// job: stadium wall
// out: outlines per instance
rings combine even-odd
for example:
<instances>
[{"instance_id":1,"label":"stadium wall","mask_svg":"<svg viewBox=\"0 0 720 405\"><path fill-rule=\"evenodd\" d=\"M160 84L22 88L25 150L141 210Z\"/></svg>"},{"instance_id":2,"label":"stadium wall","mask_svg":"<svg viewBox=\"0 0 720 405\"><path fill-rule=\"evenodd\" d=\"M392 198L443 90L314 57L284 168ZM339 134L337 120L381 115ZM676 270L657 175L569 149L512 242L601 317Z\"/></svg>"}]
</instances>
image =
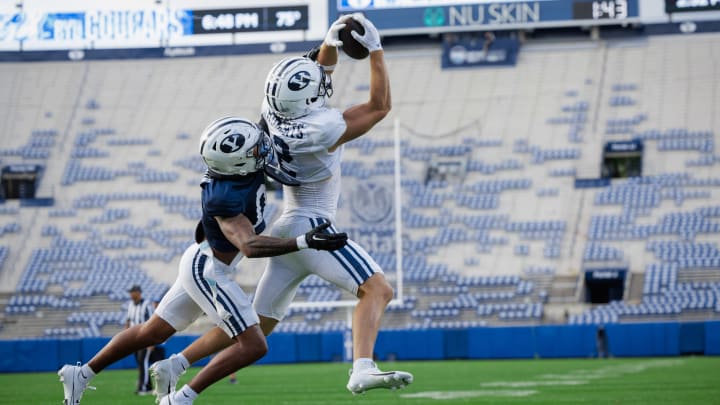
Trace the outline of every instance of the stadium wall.
<instances>
[{"instance_id":1,"label":"stadium wall","mask_svg":"<svg viewBox=\"0 0 720 405\"><path fill-rule=\"evenodd\" d=\"M463 330L401 330L381 331L378 337L375 355L380 361L409 360L554 358L585 358L598 356L596 325L555 325L550 326L498 327L475 328ZM607 355L617 357L672 356L691 354L720 355L720 321L678 322L621 324L612 324L605 326L607 338ZM33 372L58 370L63 364L73 364L78 361L87 362L111 338L89 338L68 340L48 339L33 339L0 341L0 372ZM269 352L258 364L342 361L345 348L342 332L329 333L301 334L279 333L268 336ZM175 336L165 343L166 353L177 353L194 340L197 336ZM131 369L136 367L133 357L129 356L113 365L109 369ZM195 365L206 365L206 360Z\"/></svg>"}]
</instances>

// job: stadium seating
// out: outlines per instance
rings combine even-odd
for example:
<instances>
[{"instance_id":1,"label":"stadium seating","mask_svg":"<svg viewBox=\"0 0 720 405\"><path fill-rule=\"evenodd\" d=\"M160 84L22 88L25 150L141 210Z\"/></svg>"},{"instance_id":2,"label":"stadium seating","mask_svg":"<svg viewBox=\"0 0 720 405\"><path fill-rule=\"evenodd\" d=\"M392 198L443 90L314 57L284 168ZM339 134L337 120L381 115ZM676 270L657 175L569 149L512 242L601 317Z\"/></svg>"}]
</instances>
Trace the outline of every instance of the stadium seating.
<instances>
[{"instance_id":1,"label":"stadium seating","mask_svg":"<svg viewBox=\"0 0 720 405\"><path fill-rule=\"evenodd\" d=\"M699 42L654 38L637 47L525 50L514 69L441 71L434 55L387 54L393 85L393 116L399 119L402 207L393 207L394 161L393 119L384 120L372 133L345 146L344 186L337 223L370 251L393 283L397 283L393 217L397 209L403 221L403 303L389 308L384 327L392 329L460 328L490 325L513 325L563 321L557 308L569 302L579 307L581 292L565 297L553 296L555 280L578 280L587 266L626 266L634 276L625 300L597 306L583 306L568 317L570 323L599 324L641 319L720 318L720 256L717 238L720 233L716 139L720 126L710 118L720 107L712 96L719 85L710 68L698 67L691 78L685 74L692 61L662 58L673 49L720 47L720 38L710 36ZM117 332L128 285L142 284L146 298L159 298L173 281L179 256L192 239L192 232L200 213L198 184L205 166L197 154L196 136L206 123L222 114L258 115L257 97L267 69L279 55L257 55L241 57L99 62L55 65L9 66L34 103L23 103L24 114L42 119L21 120L7 125L16 135L0 148L2 163L35 163L46 167L37 196L54 196L54 207L23 207L8 201L0 204L0 270L8 296L4 316L23 325L43 324L42 328L25 328L31 335L60 337L97 336ZM602 148L607 140L642 140L645 148L643 178L613 180L607 188L574 190L574 179L598 177ZM330 306L293 309L277 329L283 332L339 331L348 327L345 311ZM367 65L343 60L335 79L335 106L347 106L365 100L368 80ZM326 282L311 276L299 286L297 301L313 303L352 299ZM242 264L238 280L251 293L263 266L253 260ZM47 76L58 77L47 99L36 93L36 75ZM265 216L270 222L281 210L281 195L269 192ZM461 169L428 177L430 165L453 163ZM364 192L367 209L352 205ZM655 66L652 71L607 66ZM3 328L0 336L10 336L16 328ZM85 90L69 97L67 88Z\"/></svg>"}]
</instances>

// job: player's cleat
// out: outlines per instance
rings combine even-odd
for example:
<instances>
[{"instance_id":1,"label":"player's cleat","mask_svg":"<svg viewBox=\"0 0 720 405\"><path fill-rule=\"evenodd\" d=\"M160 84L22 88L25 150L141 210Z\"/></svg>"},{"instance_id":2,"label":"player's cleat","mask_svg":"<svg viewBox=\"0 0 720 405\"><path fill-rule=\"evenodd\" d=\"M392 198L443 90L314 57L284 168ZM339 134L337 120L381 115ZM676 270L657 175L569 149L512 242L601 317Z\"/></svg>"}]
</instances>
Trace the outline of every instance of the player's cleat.
<instances>
[{"instance_id":1,"label":"player's cleat","mask_svg":"<svg viewBox=\"0 0 720 405\"><path fill-rule=\"evenodd\" d=\"M192 405L194 401L187 397L181 392L173 392L172 394L164 396L158 405Z\"/></svg>"},{"instance_id":2,"label":"player's cleat","mask_svg":"<svg viewBox=\"0 0 720 405\"><path fill-rule=\"evenodd\" d=\"M178 379L185 371L180 363L176 358L177 356L174 354L168 358L154 363L149 368L154 387L154 392L156 396L156 403L161 403L162 399L175 391Z\"/></svg>"},{"instance_id":3,"label":"player's cleat","mask_svg":"<svg viewBox=\"0 0 720 405\"><path fill-rule=\"evenodd\" d=\"M393 390L400 389L413 382L412 374L402 371L396 371L382 372L376 367L372 367L366 369L354 371L350 369L350 377L347 385L347 389L354 394L361 394L368 390L379 388L384 388Z\"/></svg>"},{"instance_id":4,"label":"player's cleat","mask_svg":"<svg viewBox=\"0 0 720 405\"><path fill-rule=\"evenodd\" d=\"M79 404L83 394L86 389L94 389L96 388L88 385L90 379L84 375L81 369L80 362L77 366L68 365L64 365L57 373L63 385L64 391L64 405L75 405Z\"/></svg>"}]
</instances>

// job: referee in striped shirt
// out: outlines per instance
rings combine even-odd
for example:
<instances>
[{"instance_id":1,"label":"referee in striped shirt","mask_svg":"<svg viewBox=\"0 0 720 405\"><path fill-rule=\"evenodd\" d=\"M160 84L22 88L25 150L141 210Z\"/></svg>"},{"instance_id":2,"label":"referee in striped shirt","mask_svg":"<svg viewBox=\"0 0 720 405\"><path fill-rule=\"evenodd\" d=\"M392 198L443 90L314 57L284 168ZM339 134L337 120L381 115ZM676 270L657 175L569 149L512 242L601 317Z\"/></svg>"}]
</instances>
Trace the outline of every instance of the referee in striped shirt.
<instances>
[{"instance_id":1,"label":"referee in striped shirt","mask_svg":"<svg viewBox=\"0 0 720 405\"><path fill-rule=\"evenodd\" d=\"M143 323L149 320L154 311L154 307L151 301L146 300L142 298L142 288L138 285L134 285L128 291L131 298L128 304L127 315L125 325L125 329ZM135 352L135 358L137 363L139 374L137 385L136 394L141 395L147 395L152 393L152 384L148 370L150 363L150 357L153 347L149 347Z\"/></svg>"}]
</instances>

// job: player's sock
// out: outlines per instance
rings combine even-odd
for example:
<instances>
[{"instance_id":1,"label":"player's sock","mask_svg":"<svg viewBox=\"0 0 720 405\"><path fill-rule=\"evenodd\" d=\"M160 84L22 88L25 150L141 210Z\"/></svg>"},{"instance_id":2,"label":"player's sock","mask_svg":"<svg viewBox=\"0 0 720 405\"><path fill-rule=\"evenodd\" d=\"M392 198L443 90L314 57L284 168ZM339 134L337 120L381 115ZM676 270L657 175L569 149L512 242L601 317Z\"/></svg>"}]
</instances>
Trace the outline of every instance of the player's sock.
<instances>
[{"instance_id":1,"label":"player's sock","mask_svg":"<svg viewBox=\"0 0 720 405\"><path fill-rule=\"evenodd\" d=\"M182 395L189 399L194 401L194 399L196 399L198 395L193 389L186 384L178 391L179 392L175 395Z\"/></svg>"},{"instance_id":2,"label":"player's sock","mask_svg":"<svg viewBox=\"0 0 720 405\"><path fill-rule=\"evenodd\" d=\"M359 358L354 361L353 365L353 369L354 371L358 371L371 368L375 368L376 366L373 360L369 358Z\"/></svg>"},{"instance_id":3,"label":"player's sock","mask_svg":"<svg viewBox=\"0 0 720 405\"><path fill-rule=\"evenodd\" d=\"M82 366L81 367L80 371L81 377L83 377L89 380L95 377L96 373L92 370L88 364L87 363Z\"/></svg>"},{"instance_id":4,"label":"player's sock","mask_svg":"<svg viewBox=\"0 0 720 405\"><path fill-rule=\"evenodd\" d=\"M181 353L179 353L172 357L175 361L173 361L173 365L175 373L178 375L182 373L189 368L190 364L186 357Z\"/></svg>"}]
</instances>

